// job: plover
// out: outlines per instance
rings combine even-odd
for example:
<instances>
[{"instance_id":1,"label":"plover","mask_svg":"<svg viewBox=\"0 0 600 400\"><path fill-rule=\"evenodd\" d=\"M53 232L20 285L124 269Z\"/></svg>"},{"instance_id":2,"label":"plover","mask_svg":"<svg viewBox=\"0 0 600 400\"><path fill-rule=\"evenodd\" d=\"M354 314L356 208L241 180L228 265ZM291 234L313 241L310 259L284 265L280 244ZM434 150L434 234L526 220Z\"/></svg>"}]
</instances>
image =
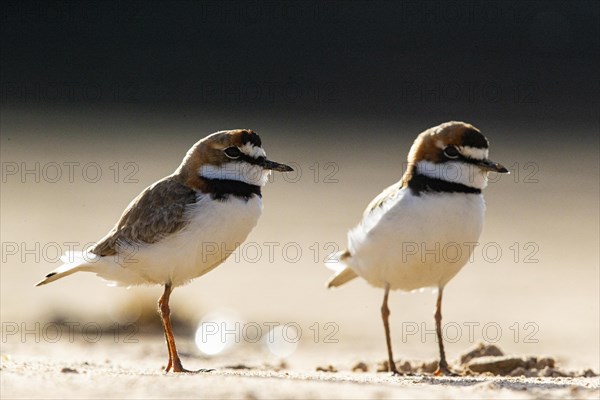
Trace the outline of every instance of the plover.
<instances>
[{"instance_id":1,"label":"plover","mask_svg":"<svg viewBox=\"0 0 600 400\"><path fill-rule=\"evenodd\" d=\"M399 374L393 359L389 322L388 297L390 290L412 291L421 288L432 287L438 290L435 314L436 329L440 358L436 375L451 374L445 355L441 329L441 306L444 287L467 262L482 230L485 206L481 191L487 186L488 172L507 173L507 168L488 159L488 140L476 127L462 122L448 122L427 130L418 135L409 152L407 169L401 180L386 189L369 204L359 224L347 234L348 249L338 254L333 263L327 265L337 271L328 282L328 287L337 287L359 276L372 285L385 290L381 312L387 344L389 372Z\"/></svg>"},{"instance_id":2,"label":"plover","mask_svg":"<svg viewBox=\"0 0 600 400\"><path fill-rule=\"evenodd\" d=\"M291 167L267 159L259 135L250 130L240 129L213 133L194 144L174 173L152 184L138 195L127 207L117 223L108 234L85 252L67 254L62 258L66 263L49 273L37 286L46 284L80 271L92 272L113 283L126 286L149 284L164 285L164 292L158 303L169 354L166 372L190 372L183 368L176 347L170 317L169 298L173 289L207 273L222 263L244 240L257 223L262 211L261 187L267 183L270 171L292 171Z\"/></svg>"}]
</instances>

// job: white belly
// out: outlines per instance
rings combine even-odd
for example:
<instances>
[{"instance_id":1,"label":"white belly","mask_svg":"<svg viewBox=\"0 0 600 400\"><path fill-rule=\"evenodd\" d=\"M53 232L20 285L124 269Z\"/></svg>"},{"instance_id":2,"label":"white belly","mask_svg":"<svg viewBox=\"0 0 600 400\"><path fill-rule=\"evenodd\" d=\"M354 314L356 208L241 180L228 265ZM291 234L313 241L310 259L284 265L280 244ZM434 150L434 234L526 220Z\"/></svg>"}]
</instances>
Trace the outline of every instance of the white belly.
<instances>
[{"instance_id":1,"label":"white belly","mask_svg":"<svg viewBox=\"0 0 600 400\"><path fill-rule=\"evenodd\" d=\"M382 287L388 282L391 288L409 291L426 287L443 287L468 261L473 248L481 233L485 208L483 196L475 194L455 194L423 193L418 197L411 194L409 190L403 189L396 199L370 215L358 226L348 233L349 249L352 255L346 262L355 272L374 286Z\"/></svg>"},{"instance_id":2,"label":"white belly","mask_svg":"<svg viewBox=\"0 0 600 400\"><path fill-rule=\"evenodd\" d=\"M219 265L235 250L242 244L256 224L262 212L262 199L255 195L247 201L232 196L222 201L216 201L205 195L199 195L197 203L190 207L189 213L191 220L184 229L156 243L134 248L128 253L124 251L116 261L112 256L104 257L106 261L103 266L95 271L100 276L121 285L134 285L151 283L160 284L170 282L175 286L182 285L208 272Z\"/></svg>"}]
</instances>

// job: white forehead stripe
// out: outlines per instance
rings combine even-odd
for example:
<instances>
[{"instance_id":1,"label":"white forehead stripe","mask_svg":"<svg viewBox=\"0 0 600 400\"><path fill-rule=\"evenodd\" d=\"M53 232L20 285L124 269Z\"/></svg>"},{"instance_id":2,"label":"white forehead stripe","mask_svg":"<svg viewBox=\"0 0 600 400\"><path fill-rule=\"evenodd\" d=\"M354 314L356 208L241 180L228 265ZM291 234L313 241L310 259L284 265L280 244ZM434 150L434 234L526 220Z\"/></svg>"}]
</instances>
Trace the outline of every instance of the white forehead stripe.
<instances>
[{"instance_id":1,"label":"white forehead stripe","mask_svg":"<svg viewBox=\"0 0 600 400\"><path fill-rule=\"evenodd\" d=\"M459 150L464 156L474 159L481 160L487 159L489 153L488 149L478 148L473 147L469 146L463 146L459 148Z\"/></svg>"},{"instance_id":2,"label":"white forehead stripe","mask_svg":"<svg viewBox=\"0 0 600 400\"><path fill-rule=\"evenodd\" d=\"M242 152L249 156L253 158L263 157L267 157L265 151L261 147L255 146L249 142L238 148L242 151Z\"/></svg>"}]
</instances>

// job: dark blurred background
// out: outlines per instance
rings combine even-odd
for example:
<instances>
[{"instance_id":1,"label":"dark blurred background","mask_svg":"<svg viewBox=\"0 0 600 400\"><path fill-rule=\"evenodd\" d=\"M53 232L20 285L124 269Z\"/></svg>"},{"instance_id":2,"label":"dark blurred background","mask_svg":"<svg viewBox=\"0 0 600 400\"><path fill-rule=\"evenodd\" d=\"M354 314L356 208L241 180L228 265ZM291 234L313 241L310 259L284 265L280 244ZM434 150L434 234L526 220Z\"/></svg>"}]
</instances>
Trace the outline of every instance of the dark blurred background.
<instances>
[{"instance_id":1,"label":"dark blurred background","mask_svg":"<svg viewBox=\"0 0 600 400\"><path fill-rule=\"evenodd\" d=\"M225 1L123 1L107 2L73 1L5 2L2 7L2 100L5 105L29 104L92 108L135 104L148 109L163 111L185 107L195 110L227 110L231 112L281 114L294 120L332 116L365 115L390 119L439 122L451 118L509 120L521 122L545 120L564 126L574 124L598 127L599 2L593 1L501 1L374 1L245 2Z\"/></svg>"},{"instance_id":2,"label":"dark blurred background","mask_svg":"<svg viewBox=\"0 0 600 400\"><path fill-rule=\"evenodd\" d=\"M2 221L1 316L3 321L78 320L141 321L142 315L153 315L160 288L110 289L91 274L78 274L39 289L31 286L60 263L55 254L99 239L109 230L129 201L148 185L173 171L191 144L214 131L244 127L259 131L270 158L292 163L301 174L286 180L279 174L265 190L263 218L247 240L262 249L262 257L254 257L253 248L173 294L174 318L186 319L193 328L205 314L226 308L247 321L296 321L308 332L314 322L335 321L339 329L340 346L308 343L328 363L340 356L384 359L379 310L382 293L358 281L334 292L323 289L329 273L322 263L331 250L345 248L346 234L372 198L402 176L402 164L417 133L450 119L471 122L490 138L492 159L508 166L513 174L496 179L486 191L487 215L481 242L499 245L502 255L490 261L478 248L473 262L450 283L445 294L445 321L496 321L505 331L498 344L509 352L555 354L579 367L599 365L599 175L600 3L596 1L501 1L349 1L265 2L201 1L3 2L1 18L1 79L0 152L2 160L1 217ZM402 296L393 294L393 330L399 334L403 321L432 324L433 297L429 292ZM416 337L400 346L399 354L424 359L436 357L436 345L430 337L425 345ZM514 341L510 328L530 322L538 327L536 342ZM298 245L303 254L292 260L280 251L286 243ZM453 358L471 344L464 339L446 346ZM275 240L280 246L271 259L264 244Z\"/></svg>"}]
</instances>

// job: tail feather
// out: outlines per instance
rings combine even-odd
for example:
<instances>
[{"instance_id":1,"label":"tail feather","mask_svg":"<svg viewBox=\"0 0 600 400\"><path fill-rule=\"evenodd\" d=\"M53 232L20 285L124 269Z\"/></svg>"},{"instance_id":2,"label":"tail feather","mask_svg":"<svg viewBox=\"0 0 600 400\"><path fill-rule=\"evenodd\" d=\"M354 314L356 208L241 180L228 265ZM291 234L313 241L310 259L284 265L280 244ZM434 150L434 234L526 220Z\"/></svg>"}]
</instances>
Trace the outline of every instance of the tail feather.
<instances>
[{"instance_id":1,"label":"tail feather","mask_svg":"<svg viewBox=\"0 0 600 400\"><path fill-rule=\"evenodd\" d=\"M330 269L334 270L335 274L331 277L327 283L327 288L337 287L342 285L355 278L359 276L343 262L352 256L348 250L346 251L338 253L332 257L331 261L326 262L326 266Z\"/></svg>"},{"instance_id":2,"label":"tail feather","mask_svg":"<svg viewBox=\"0 0 600 400\"><path fill-rule=\"evenodd\" d=\"M65 263L46 275L44 279L37 283L35 286L41 286L52 282L80 271L92 271L92 267L88 264L99 257L93 253L69 252L60 258Z\"/></svg>"},{"instance_id":3,"label":"tail feather","mask_svg":"<svg viewBox=\"0 0 600 400\"><path fill-rule=\"evenodd\" d=\"M359 276L354 272L354 271L347 267L339 273L331 277L327 284L327 288L337 287L342 285L355 278Z\"/></svg>"}]
</instances>

